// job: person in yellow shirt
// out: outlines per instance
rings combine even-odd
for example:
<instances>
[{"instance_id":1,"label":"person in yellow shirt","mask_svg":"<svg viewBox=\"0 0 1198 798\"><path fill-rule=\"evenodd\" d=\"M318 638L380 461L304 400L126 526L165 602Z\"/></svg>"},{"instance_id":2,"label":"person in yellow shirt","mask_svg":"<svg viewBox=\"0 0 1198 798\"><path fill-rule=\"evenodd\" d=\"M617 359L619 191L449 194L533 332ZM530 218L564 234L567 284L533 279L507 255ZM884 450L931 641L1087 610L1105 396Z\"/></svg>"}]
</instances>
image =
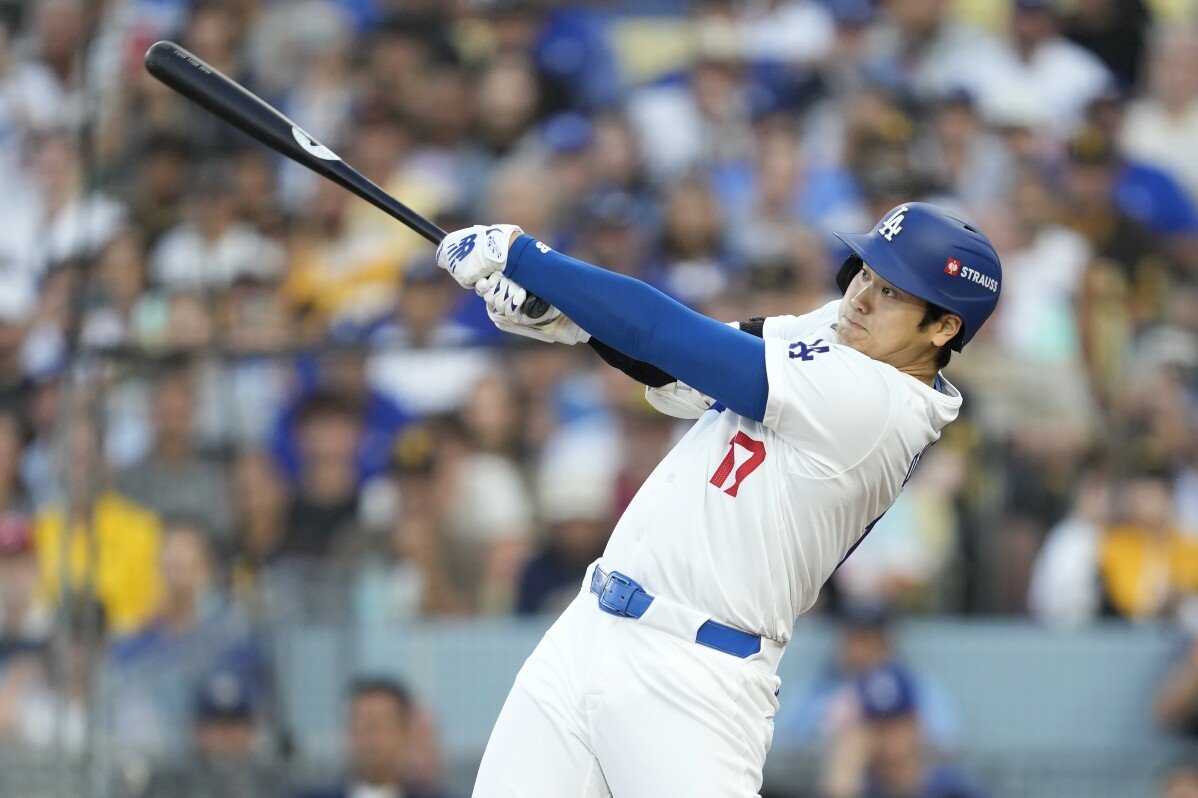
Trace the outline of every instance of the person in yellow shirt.
<instances>
[{"instance_id":1,"label":"person in yellow shirt","mask_svg":"<svg viewBox=\"0 0 1198 798\"><path fill-rule=\"evenodd\" d=\"M1125 490L1126 517L1124 522L1107 527L1102 534L1099 555L1099 572L1107 602L1118 615L1134 619L1147 619L1169 614L1180 599L1189 594L1198 595L1198 540L1184 534L1177 526L1173 517L1171 484L1167 476L1143 472L1132 478Z\"/></svg>"},{"instance_id":2,"label":"person in yellow shirt","mask_svg":"<svg viewBox=\"0 0 1198 798\"><path fill-rule=\"evenodd\" d=\"M70 589L91 594L103 605L111 631L117 635L134 630L144 624L158 605L162 585L158 560L162 526L157 515L112 490L97 490L92 514L87 519L87 499L91 492L90 488L100 476L98 448L94 428L87 422L76 423L70 439L71 498L49 505L36 516L34 532L39 570L39 593L51 605L61 601L65 580Z\"/></svg>"}]
</instances>

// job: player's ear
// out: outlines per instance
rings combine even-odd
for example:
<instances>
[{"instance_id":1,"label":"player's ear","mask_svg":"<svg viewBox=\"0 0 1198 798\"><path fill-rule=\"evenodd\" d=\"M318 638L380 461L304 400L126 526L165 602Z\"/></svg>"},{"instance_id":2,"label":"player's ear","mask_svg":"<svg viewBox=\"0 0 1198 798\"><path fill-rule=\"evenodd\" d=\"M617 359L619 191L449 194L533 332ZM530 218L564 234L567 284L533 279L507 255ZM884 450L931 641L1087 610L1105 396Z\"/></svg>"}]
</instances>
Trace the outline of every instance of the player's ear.
<instances>
[{"instance_id":1,"label":"player's ear","mask_svg":"<svg viewBox=\"0 0 1198 798\"><path fill-rule=\"evenodd\" d=\"M961 318L954 314L945 313L934 325L932 343L941 348L954 338L961 330L963 323Z\"/></svg>"}]
</instances>

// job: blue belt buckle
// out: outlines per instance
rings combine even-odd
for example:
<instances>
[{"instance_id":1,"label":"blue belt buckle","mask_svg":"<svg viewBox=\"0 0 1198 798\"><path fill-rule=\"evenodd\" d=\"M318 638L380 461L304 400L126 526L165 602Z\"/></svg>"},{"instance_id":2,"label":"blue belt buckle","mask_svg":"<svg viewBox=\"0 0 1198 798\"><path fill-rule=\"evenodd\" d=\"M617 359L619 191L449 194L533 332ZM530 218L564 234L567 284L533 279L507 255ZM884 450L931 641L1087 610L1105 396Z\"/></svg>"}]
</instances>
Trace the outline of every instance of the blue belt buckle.
<instances>
[{"instance_id":1,"label":"blue belt buckle","mask_svg":"<svg viewBox=\"0 0 1198 798\"><path fill-rule=\"evenodd\" d=\"M628 606L635 592L643 590L639 584L619 572L614 571L608 574L599 592L598 603L600 609L611 614L623 617L632 617L628 611Z\"/></svg>"}]
</instances>

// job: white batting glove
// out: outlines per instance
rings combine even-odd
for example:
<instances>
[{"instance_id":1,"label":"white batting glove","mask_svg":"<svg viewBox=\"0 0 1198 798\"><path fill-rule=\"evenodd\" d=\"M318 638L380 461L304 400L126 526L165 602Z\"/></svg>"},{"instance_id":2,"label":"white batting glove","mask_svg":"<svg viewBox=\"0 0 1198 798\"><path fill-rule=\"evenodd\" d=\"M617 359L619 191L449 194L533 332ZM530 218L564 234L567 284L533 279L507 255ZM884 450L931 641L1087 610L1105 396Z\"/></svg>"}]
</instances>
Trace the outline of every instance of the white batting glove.
<instances>
[{"instance_id":1,"label":"white batting glove","mask_svg":"<svg viewBox=\"0 0 1198 798\"><path fill-rule=\"evenodd\" d=\"M650 405L663 414L682 419L698 419L714 403L713 399L680 381L676 381L659 387L646 387L646 399Z\"/></svg>"},{"instance_id":2,"label":"white batting glove","mask_svg":"<svg viewBox=\"0 0 1198 798\"><path fill-rule=\"evenodd\" d=\"M550 306L547 312L539 317L533 319L520 311L527 296L526 290L497 271L475 282L475 292L486 301L489 316L498 329L511 333L543 341L564 343L570 345L589 340L590 336L554 306Z\"/></svg>"},{"instance_id":3,"label":"white batting glove","mask_svg":"<svg viewBox=\"0 0 1198 798\"><path fill-rule=\"evenodd\" d=\"M493 273L503 271L509 252L509 242L514 232L524 232L516 225L496 225L478 225L449 233L437 248L436 261L439 266L449 272L460 285L471 289L478 280Z\"/></svg>"}]
</instances>

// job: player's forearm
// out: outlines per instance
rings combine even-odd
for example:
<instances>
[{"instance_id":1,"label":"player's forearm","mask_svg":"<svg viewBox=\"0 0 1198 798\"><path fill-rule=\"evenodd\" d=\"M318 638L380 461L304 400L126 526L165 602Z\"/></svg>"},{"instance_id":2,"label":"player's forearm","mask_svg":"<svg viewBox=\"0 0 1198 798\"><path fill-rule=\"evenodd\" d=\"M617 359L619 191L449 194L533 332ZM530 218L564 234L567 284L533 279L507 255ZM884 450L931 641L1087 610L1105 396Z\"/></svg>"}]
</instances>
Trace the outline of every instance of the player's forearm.
<instances>
[{"instance_id":1,"label":"player's forearm","mask_svg":"<svg viewBox=\"0 0 1198 798\"><path fill-rule=\"evenodd\" d=\"M610 272L554 252L537 249L534 239L521 235L512 246L504 273L523 287L559 308L584 330L625 355L651 364L719 401L737 413L759 421L763 419L768 388L764 360L764 341L694 312L646 284L629 277Z\"/></svg>"},{"instance_id":2,"label":"player's forearm","mask_svg":"<svg viewBox=\"0 0 1198 798\"><path fill-rule=\"evenodd\" d=\"M607 364L621 371L636 381L651 388L657 388L675 382L677 378L652 364L629 357L592 336L587 343ZM755 317L745 321L732 323L728 325L759 338L763 337L764 317Z\"/></svg>"}]
</instances>

